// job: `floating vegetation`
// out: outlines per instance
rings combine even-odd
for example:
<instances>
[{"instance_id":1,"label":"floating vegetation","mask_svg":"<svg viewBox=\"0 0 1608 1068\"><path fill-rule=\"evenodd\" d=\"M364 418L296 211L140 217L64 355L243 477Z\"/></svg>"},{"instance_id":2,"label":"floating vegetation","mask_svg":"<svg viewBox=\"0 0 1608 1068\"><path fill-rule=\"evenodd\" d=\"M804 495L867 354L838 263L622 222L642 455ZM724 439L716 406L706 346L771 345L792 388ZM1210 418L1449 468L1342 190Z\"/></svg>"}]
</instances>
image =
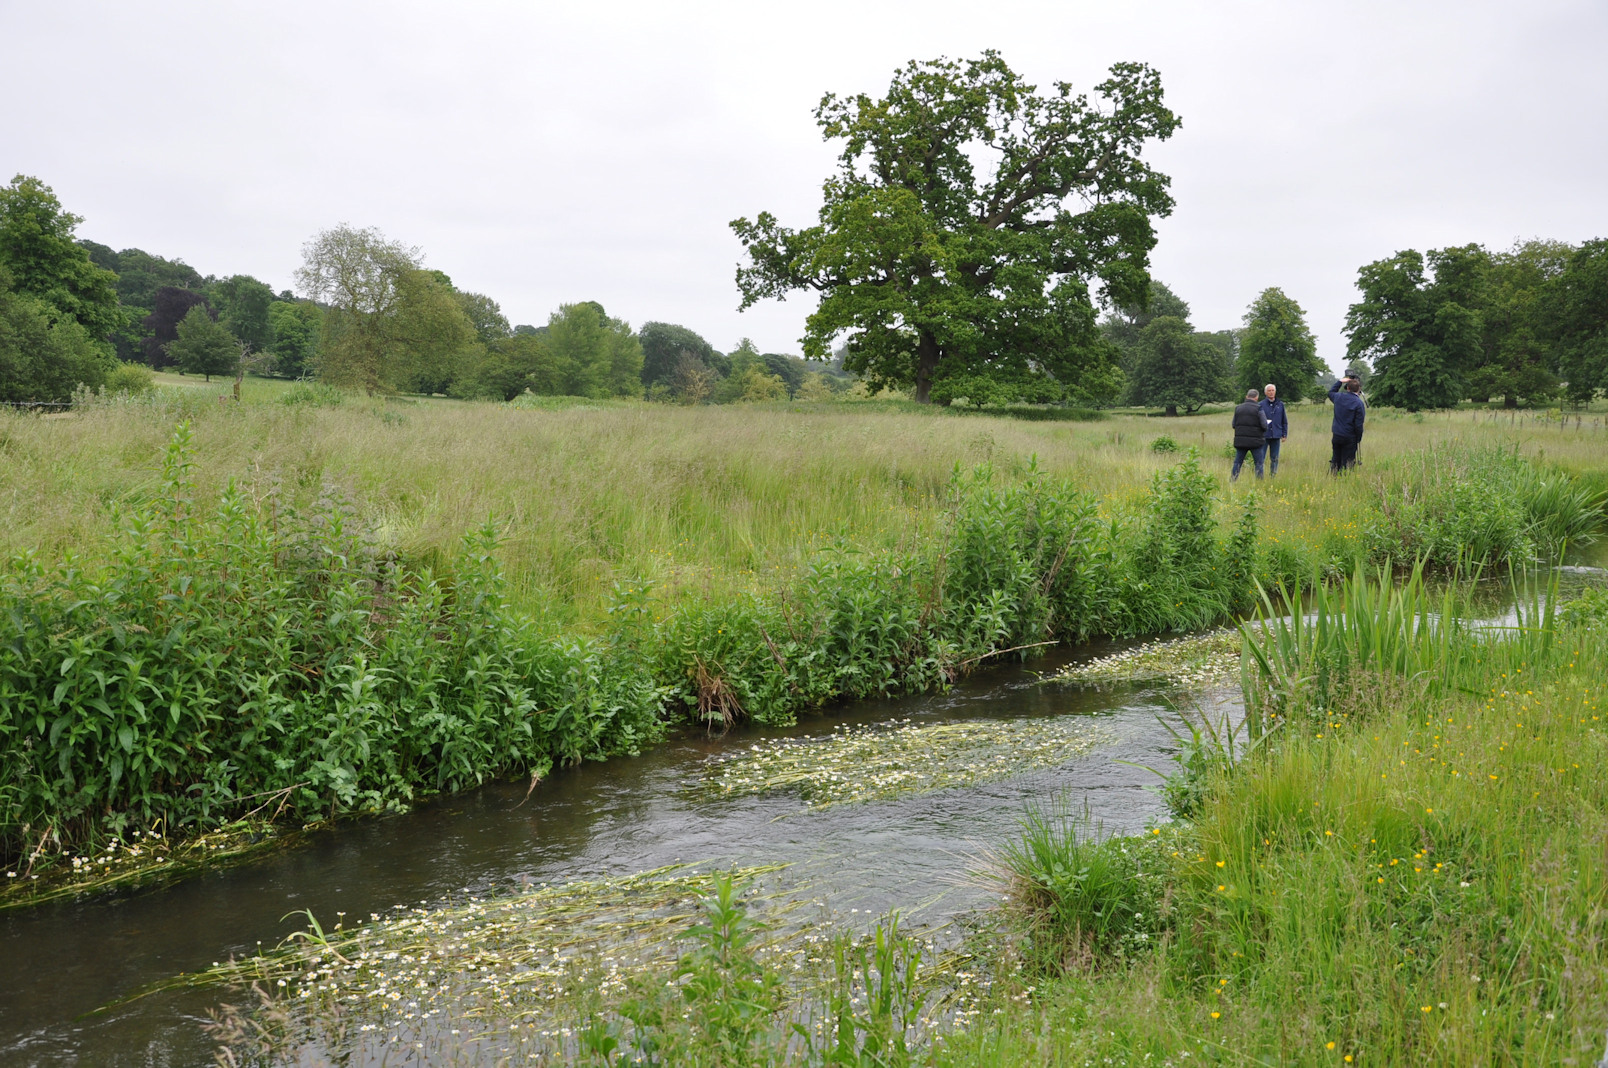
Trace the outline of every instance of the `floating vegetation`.
<instances>
[{"instance_id":1,"label":"floating vegetation","mask_svg":"<svg viewBox=\"0 0 1608 1068\"><path fill-rule=\"evenodd\" d=\"M269 821L255 818L231 822L211 832L194 837L161 834L155 830L135 832L126 840L111 839L104 847L82 855L68 851L47 857L49 865L34 873L22 864L0 876L0 911L34 905L59 898L86 895L187 876L198 870L254 856L287 843L291 836Z\"/></svg>"},{"instance_id":2,"label":"floating vegetation","mask_svg":"<svg viewBox=\"0 0 1608 1068\"><path fill-rule=\"evenodd\" d=\"M1159 681L1194 689L1214 687L1237 680L1240 668L1241 636L1237 629L1220 629L1203 634L1170 640L1150 642L1129 650L1083 663L1068 666L1045 680L1049 682L1070 682L1099 685Z\"/></svg>"},{"instance_id":3,"label":"floating vegetation","mask_svg":"<svg viewBox=\"0 0 1608 1068\"><path fill-rule=\"evenodd\" d=\"M716 1040L728 1054L734 1037L749 1046L790 1052L773 1063L817 1063L829 1040L868 1027L909 1040L971 1023L990 987L971 946L939 947L936 929L912 935L890 916L864 935L844 932L803 915L801 894L761 885L786 865L761 866L714 875L679 864L618 879L572 883L504 897L398 910L354 929L325 930L309 915L309 927L267 953L170 980L143 991L220 985L251 993L254 1004L217 1010L207 1030L220 1043L219 1062L276 1064L317 1055L339 1063L389 1063L396 1054L428 1064L571 1063L588 1053L657 1049L668 1065ZM866 996L875 971L885 1019L878 1021Z\"/></svg>"},{"instance_id":4,"label":"floating vegetation","mask_svg":"<svg viewBox=\"0 0 1608 1068\"><path fill-rule=\"evenodd\" d=\"M1111 732L1083 718L1062 717L918 725L839 727L827 738L773 740L751 746L748 752L710 763L703 790L725 798L784 792L797 793L811 808L894 799L1005 778L1032 770L1054 767L1115 739Z\"/></svg>"}]
</instances>

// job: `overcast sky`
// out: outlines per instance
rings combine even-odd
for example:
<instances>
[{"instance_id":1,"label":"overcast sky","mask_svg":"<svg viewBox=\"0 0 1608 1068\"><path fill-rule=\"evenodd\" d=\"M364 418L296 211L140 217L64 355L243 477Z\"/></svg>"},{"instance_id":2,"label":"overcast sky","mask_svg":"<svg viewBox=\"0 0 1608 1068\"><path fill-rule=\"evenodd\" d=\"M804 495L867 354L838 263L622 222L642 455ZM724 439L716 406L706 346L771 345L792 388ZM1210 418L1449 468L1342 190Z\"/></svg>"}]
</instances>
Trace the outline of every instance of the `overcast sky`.
<instances>
[{"instance_id":1,"label":"overcast sky","mask_svg":"<svg viewBox=\"0 0 1608 1068\"><path fill-rule=\"evenodd\" d=\"M824 91L881 93L895 67L912 58L967 57L993 47L1030 80L1092 86L1116 60L1155 65L1183 128L1150 156L1173 179L1177 210L1160 225L1153 272L1190 303L1199 329L1235 326L1258 291L1277 284L1305 307L1326 361L1343 360L1342 322L1358 266L1398 250L1478 242L1497 249L1534 236L1576 241L1608 234L1608 5L1601 1L1232 3L1198 0L923 3L432 3L157 3L0 0L0 171L38 176L84 221L79 236L183 259L203 273L248 273L287 288L307 237L338 222L374 227L425 251L427 264L498 300L512 322L542 323L558 303L591 299L634 324L656 319L690 325L723 350L749 335L765 351L798 351L807 296L738 313L732 274L741 249L725 224L768 208L789 224L812 223L834 151L821 141L810 112Z\"/></svg>"}]
</instances>

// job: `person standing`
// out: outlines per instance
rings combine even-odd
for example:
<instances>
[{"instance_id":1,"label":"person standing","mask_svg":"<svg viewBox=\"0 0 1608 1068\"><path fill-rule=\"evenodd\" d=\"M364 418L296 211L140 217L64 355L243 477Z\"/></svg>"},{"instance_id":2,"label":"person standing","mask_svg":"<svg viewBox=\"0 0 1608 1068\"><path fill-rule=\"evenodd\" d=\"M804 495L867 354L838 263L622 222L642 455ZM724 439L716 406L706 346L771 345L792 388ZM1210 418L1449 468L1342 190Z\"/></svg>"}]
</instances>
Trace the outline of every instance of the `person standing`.
<instances>
[{"instance_id":1,"label":"person standing","mask_svg":"<svg viewBox=\"0 0 1608 1068\"><path fill-rule=\"evenodd\" d=\"M1235 408L1232 423L1236 453L1231 472L1231 482L1238 479L1245 458L1248 453L1253 457L1256 476L1259 480L1263 478L1266 446L1267 422L1257 401L1259 391L1252 389L1247 391L1245 400Z\"/></svg>"},{"instance_id":2,"label":"person standing","mask_svg":"<svg viewBox=\"0 0 1608 1068\"><path fill-rule=\"evenodd\" d=\"M1348 376L1335 382L1328 389L1328 399L1333 404L1331 473L1336 474L1355 465L1358 448L1362 439L1367 407L1360 395L1361 384L1359 379Z\"/></svg>"},{"instance_id":3,"label":"person standing","mask_svg":"<svg viewBox=\"0 0 1608 1068\"><path fill-rule=\"evenodd\" d=\"M1281 443L1288 437L1288 422L1284 403L1277 399L1277 386L1269 382L1264 388L1264 396L1259 405L1260 410L1266 424L1266 436L1268 471L1269 475L1276 475L1278 470Z\"/></svg>"}]
</instances>

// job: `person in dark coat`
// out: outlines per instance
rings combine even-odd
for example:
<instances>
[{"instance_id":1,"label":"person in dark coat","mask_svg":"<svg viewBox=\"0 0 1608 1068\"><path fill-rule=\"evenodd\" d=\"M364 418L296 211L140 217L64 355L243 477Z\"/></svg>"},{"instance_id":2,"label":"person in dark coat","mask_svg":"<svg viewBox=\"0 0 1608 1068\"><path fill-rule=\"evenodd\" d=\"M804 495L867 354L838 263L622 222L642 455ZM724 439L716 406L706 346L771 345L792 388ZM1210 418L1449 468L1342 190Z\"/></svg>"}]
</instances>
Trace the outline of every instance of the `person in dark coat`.
<instances>
[{"instance_id":1,"label":"person in dark coat","mask_svg":"<svg viewBox=\"0 0 1608 1068\"><path fill-rule=\"evenodd\" d=\"M1233 414L1234 447L1236 451L1231 474L1231 481L1237 480L1247 452L1253 457L1256 476L1259 480L1263 478L1267 423L1257 402L1258 390L1247 390L1245 401L1237 406Z\"/></svg>"},{"instance_id":2,"label":"person in dark coat","mask_svg":"<svg viewBox=\"0 0 1608 1068\"><path fill-rule=\"evenodd\" d=\"M1333 383L1328 390L1328 399L1334 406L1334 415L1331 428L1332 444L1331 473L1336 474L1355 465L1358 448L1362 439L1367 407L1360 395L1361 383L1357 378L1348 376Z\"/></svg>"},{"instance_id":3,"label":"person in dark coat","mask_svg":"<svg viewBox=\"0 0 1608 1068\"><path fill-rule=\"evenodd\" d=\"M1264 395L1259 407L1267 426L1266 438L1269 475L1276 475L1278 470L1281 443L1288 437L1288 421L1284 403L1277 399L1277 386L1269 382L1263 389Z\"/></svg>"}]
</instances>

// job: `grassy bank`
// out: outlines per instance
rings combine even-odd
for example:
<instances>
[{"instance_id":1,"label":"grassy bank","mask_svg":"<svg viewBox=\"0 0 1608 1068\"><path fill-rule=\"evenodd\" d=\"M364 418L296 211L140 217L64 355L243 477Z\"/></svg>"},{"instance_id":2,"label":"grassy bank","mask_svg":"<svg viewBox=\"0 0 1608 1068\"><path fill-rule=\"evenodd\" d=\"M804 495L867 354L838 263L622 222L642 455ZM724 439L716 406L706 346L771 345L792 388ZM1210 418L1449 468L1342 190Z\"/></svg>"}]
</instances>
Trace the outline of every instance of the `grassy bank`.
<instances>
[{"instance_id":1,"label":"grassy bank","mask_svg":"<svg viewBox=\"0 0 1608 1068\"><path fill-rule=\"evenodd\" d=\"M639 750L674 725L781 722L830 701L938 687L998 655L1027 655L1047 642L1202 628L1249 604L1252 577L1344 572L1361 559L1518 561L1593 533L1602 521L1591 428L1546 426L1524 441L1475 414L1423 421L1378 415L1361 475L1335 481L1324 472L1325 413L1299 409L1284 471L1262 491L1223 484L1208 460L1153 449L1155 432L1207 441L1203 423L1138 418L1064 424L840 406L685 409L641 405L521 407L352 399L311 386L279 384L237 406L191 388L91 406L63 417L4 417L0 526L17 556L4 574L0 676L7 716L0 738L0 845L8 869L23 873L140 832L196 834L255 812L267 797L290 823L396 807L505 774L537 779L558 763Z\"/></svg>"},{"instance_id":2,"label":"grassy bank","mask_svg":"<svg viewBox=\"0 0 1608 1068\"><path fill-rule=\"evenodd\" d=\"M984 1027L953 1036L933 1062L944 1065L1267 1063L1294 1064L1586 1064L1601 1053L1608 987L1608 714L1605 710L1608 620L1600 594L1583 602L1571 620L1534 603L1519 627L1494 633L1443 619L1447 601L1411 584L1394 591L1363 582L1340 591L1307 627L1271 628L1247 672L1274 733L1236 767L1220 759L1194 765L1204 789L1173 795L1195 799L1189 820L1149 836L1102 841L1065 819L1040 816L1008 854L1011 894L1007 923L1031 998L998 997Z\"/></svg>"}]
</instances>

